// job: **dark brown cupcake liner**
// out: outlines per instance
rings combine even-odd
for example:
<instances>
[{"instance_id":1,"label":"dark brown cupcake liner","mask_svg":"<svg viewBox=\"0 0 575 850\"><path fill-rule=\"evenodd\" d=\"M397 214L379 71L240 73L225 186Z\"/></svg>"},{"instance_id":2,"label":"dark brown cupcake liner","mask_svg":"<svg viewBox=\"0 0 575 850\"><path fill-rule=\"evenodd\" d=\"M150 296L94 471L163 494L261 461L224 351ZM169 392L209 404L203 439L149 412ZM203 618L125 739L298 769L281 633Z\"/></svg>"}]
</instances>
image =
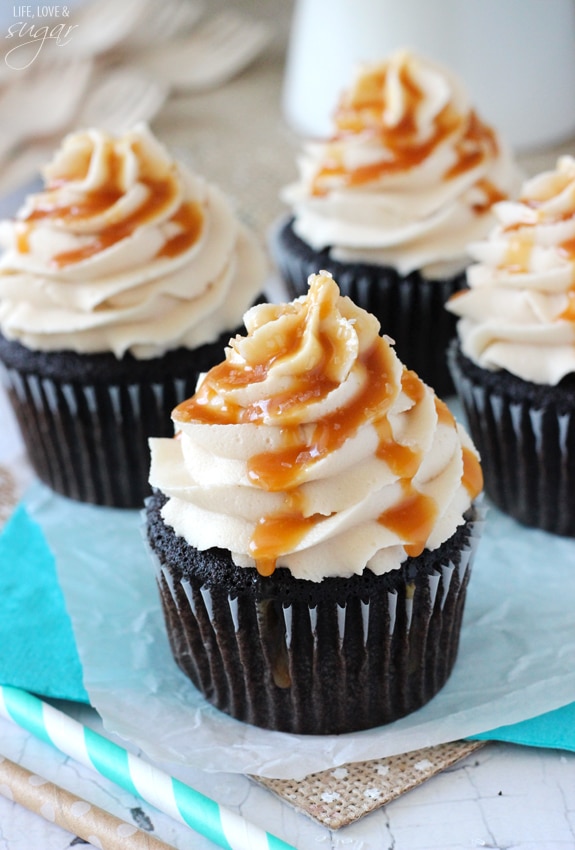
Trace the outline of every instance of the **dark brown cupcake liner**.
<instances>
[{"instance_id":1,"label":"dark brown cupcake liner","mask_svg":"<svg viewBox=\"0 0 575 850\"><path fill-rule=\"evenodd\" d=\"M60 383L52 379L5 369L7 387L32 467L39 478L57 493L79 501L114 507L132 508L141 507L150 490L148 483L149 467L148 436L171 436L173 429L166 434L166 421L170 423L169 412L176 403L194 392L195 381L177 380L160 384L136 384L109 386Z\"/></svg>"},{"instance_id":2,"label":"dark brown cupcake liner","mask_svg":"<svg viewBox=\"0 0 575 850\"><path fill-rule=\"evenodd\" d=\"M140 508L151 491L148 483L150 459L148 437L172 437L171 409L194 393L199 372L211 367L222 359L224 339L195 350L178 349L154 360L140 361L130 357L119 361L111 354L80 355L73 352L36 352L0 336L0 371L16 416L30 462L37 476L54 491L75 500L111 507Z\"/></svg>"},{"instance_id":3,"label":"dark brown cupcake liner","mask_svg":"<svg viewBox=\"0 0 575 850\"><path fill-rule=\"evenodd\" d=\"M467 419L470 434L480 454L486 493L498 508L524 525L564 536L575 536L575 386L543 387L520 379L507 372L492 372L478 367L462 354L459 344L455 341L450 348L448 358L455 385Z\"/></svg>"},{"instance_id":4,"label":"dark brown cupcake liner","mask_svg":"<svg viewBox=\"0 0 575 850\"><path fill-rule=\"evenodd\" d=\"M302 593L273 592L266 598L254 591L259 581L231 591L216 583L212 585L169 564L164 554L151 549L171 649L178 665L210 703L235 718L265 728L299 734L338 734L379 726L411 713L429 701L447 681L456 659L465 598L476 545L482 530L485 513L479 504L467 526L464 546L448 559L442 546L435 560L423 570L412 569L409 579L400 569L366 583L361 593L362 577L355 582L342 579L326 580L339 591L322 597L323 584L289 580L297 586L315 584L311 601L305 588ZM229 559L230 571L238 570ZM344 591L355 587L353 595Z\"/></svg>"},{"instance_id":5,"label":"dark brown cupcake liner","mask_svg":"<svg viewBox=\"0 0 575 850\"><path fill-rule=\"evenodd\" d=\"M292 298L308 292L308 276L324 269L332 274L343 295L347 295L359 306L376 316L381 324L381 332L392 337L399 359L437 392L440 397L454 393L454 387L446 360L446 348L455 335L456 317L445 309L446 302L454 293L467 287L465 271L445 280L428 280L417 270L404 277L391 267L359 263L344 263L330 259L329 250L314 251L293 232L291 218L277 224L270 237L270 249L279 272Z\"/></svg>"}]
</instances>

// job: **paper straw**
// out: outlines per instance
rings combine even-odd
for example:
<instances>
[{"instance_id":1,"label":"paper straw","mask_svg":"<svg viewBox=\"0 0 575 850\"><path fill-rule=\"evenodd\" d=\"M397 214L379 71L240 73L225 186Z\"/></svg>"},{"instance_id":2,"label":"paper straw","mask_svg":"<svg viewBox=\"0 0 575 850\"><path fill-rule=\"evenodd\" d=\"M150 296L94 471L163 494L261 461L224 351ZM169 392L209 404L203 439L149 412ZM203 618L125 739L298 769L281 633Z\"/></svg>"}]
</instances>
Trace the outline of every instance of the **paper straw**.
<instances>
[{"instance_id":1,"label":"paper straw","mask_svg":"<svg viewBox=\"0 0 575 850\"><path fill-rule=\"evenodd\" d=\"M104 850L173 850L173 847L130 824L117 818L110 813L84 800L0 755L0 794L53 823Z\"/></svg>"},{"instance_id":2,"label":"paper straw","mask_svg":"<svg viewBox=\"0 0 575 850\"><path fill-rule=\"evenodd\" d=\"M215 801L167 774L26 691L9 686L0 686L0 714L82 764L88 767L177 820L185 824L226 850L297 850L293 846L245 820L242 816L220 805Z\"/></svg>"}]
</instances>

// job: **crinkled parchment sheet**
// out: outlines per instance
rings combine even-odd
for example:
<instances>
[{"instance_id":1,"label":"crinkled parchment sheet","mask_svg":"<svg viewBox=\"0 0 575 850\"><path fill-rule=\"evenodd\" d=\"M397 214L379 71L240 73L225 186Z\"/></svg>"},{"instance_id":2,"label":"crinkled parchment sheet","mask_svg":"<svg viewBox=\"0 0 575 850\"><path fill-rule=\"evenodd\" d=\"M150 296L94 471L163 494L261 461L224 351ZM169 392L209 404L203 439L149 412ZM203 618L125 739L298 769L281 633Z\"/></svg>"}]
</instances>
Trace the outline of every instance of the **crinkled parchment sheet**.
<instances>
[{"instance_id":1,"label":"crinkled parchment sheet","mask_svg":"<svg viewBox=\"0 0 575 850\"><path fill-rule=\"evenodd\" d=\"M204 700L173 662L165 632L151 561L142 538L140 512L81 505L53 494L38 483L27 492L26 504L31 516L40 523L56 558L57 570L72 622L84 671L86 689L106 728L139 746L150 758L165 765L190 765L210 771L251 774L265 778L296 779L337 766L396 755L464 738L506 724L511 724L575 701L575 634L572 603L575 598L575 541L525 529L491 506L470 581L457 662L447 686L422 709L385 727L338 736L297 736L258 729L223 715Z\"/></svg>"}]
</instances>

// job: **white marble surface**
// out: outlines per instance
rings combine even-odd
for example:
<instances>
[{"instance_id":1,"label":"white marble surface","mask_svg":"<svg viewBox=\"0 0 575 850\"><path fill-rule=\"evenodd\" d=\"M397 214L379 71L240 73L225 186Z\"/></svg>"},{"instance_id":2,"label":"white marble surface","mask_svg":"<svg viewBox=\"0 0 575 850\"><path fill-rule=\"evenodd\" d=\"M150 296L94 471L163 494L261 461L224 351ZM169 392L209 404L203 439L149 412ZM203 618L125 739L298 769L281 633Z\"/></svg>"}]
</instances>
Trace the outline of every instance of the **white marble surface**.
<instances>
[{"instance_id":1,"label":"white marble surface","mask_svg":"<svg viewBox=\"0 0 575 850\"><path fill-rule=\"evenodd\" d=\"M194 787L301 850L451 850L468 850L472 848L497 848L503 850L565 850L575 847L575 754L491 743L432 779L352 825L333 831L323 828L241 775L196 773ZM3 719L0 723L0 750L3 754L132 824L136 825L178 849L210 850L215 846L211 842L32 737ZM61 850L84 843L56 826L0 796L0 850ZM98 729L98 722L86 708L74 715Z\"/></svg>"}]
</instances>

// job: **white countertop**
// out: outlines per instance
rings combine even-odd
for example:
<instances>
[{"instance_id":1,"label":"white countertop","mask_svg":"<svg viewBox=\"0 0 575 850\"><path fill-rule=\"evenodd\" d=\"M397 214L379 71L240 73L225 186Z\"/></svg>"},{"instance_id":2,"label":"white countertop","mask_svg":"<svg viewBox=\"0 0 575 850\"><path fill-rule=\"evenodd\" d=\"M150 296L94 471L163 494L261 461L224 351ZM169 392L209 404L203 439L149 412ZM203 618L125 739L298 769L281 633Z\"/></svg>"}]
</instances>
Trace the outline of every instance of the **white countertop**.
<instances>
[{"instance_id":1,"label":"white countertop","mask_svg":"<svg viewBox=\"0 0 575 850\"><path fill-rule=\"evenodd\" d=\"M333 832L319 825L241 775L198 773L194 787L301 850L417 850L470 850L474 848L498 848L504 850L570 850L575 847L575 754L527 748L492 742L449 769L350 826ZM6 721L0 721L0 751L7 756L128 822L136 825L181 850L210 850L216 845L64 756ZM0 850L64 850L72 845L73 836L0 796ZM84 708L76 716L97 726L97 720Z\"/></svg>"}]
</instances>

